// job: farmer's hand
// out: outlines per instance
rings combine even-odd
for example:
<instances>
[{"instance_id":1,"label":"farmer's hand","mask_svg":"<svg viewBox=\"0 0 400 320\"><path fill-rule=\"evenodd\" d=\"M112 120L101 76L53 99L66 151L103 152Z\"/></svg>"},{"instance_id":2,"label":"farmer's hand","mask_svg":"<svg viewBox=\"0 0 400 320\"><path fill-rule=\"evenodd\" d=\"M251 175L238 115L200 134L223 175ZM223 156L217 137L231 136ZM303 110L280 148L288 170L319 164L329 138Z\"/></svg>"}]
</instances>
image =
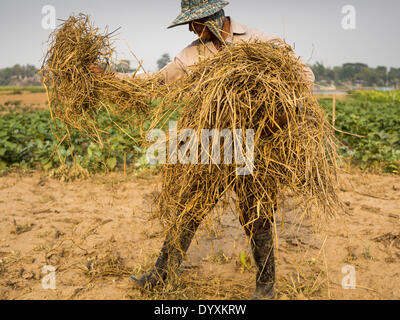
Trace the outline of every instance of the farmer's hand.
<instances>
[{"instance_id":1,"label":"farmer's hand","mask_svg":"<svg viewBox=\"0 0 400 320\"><path fill-rule=\"evenodd\" d=\"M104 70L97 64L92 64L89 66L89 70L94 73L97 74L103 74L104 72Z\"/></svg>"}]
</instances>

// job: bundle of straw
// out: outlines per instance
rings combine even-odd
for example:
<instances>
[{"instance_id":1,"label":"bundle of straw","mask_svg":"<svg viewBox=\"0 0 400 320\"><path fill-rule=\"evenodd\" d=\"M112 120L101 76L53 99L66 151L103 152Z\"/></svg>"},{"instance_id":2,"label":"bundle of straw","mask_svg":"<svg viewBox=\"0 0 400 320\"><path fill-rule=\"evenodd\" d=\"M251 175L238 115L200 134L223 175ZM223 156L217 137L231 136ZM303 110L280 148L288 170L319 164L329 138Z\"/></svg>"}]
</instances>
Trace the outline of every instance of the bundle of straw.
<instances>
[{"instance_id":1,"label":"bundle of straw","mask_svg":"<svg viewBox=\"0 0 400 320\"><path fill-rule=\"evenodd\" d=\"M165 105L172 105L172 101L180 101L186 106L181 110L177 129L194 128L199 138L203 129L216 129L220 132L225 129L233 132L238 129L245 135L246 130L254 129L254 156L253 173L249 176L237 176L238 164L178 165L168 165L163 168L163 190L161 196L161 208L164 218L172 230L178 221L183 227L191 219L201 220L222 196L232 190L236 192L240 208L257 205L257 215L249 219L256 220L261 214L270 219L276 212L277 196L289 190L296 197L301 198L306 212L313 213L313 218L325 216L324 213L335 213L338 203L335 189L336 173L336 152L333 129L326 119L312 91L312 85L307 78L304 65L295 57L291 48L280 40L270 42L242 43L232 44L210 58L202 61L192 68L189 76L181 80L177 90L172 90L164 99ZM212 155L212 149L205 150L202 146L198 153L205 152ZM247 150L243 144L241 153L246 154ZM250 199L256 204L245 203ZM225 148L221 147L221 159ZM198 163L202 163L199 155Z\"/></svg>"},{"instance_id":2,"label":"bundle of straw","mask_svg":"<svg viewBox=\"0 0 400 320\"><path fill-rule=\"evenodd\" d=\"M75 128L97 141L101 143L101 137L104 132L98 125L98 115L102 112L121 116L125 114L145 115L149 112L148 104L154 91L157 79L144 80L136 79L132 82L127 78L123 80L118 79L112 68L114 60L114 50L110 38L111 34L106 31L101 33L99 29L94 27L87 15L81 14L77 16L72 16L62 24L49 36L49 49L44 59L41 71L42 81L48 93L49 105L53 119L60 119L70 127ZM95 73L90 70L93 65L101 66L105 69L104 73Z\"/></svg>"}]
</instances>

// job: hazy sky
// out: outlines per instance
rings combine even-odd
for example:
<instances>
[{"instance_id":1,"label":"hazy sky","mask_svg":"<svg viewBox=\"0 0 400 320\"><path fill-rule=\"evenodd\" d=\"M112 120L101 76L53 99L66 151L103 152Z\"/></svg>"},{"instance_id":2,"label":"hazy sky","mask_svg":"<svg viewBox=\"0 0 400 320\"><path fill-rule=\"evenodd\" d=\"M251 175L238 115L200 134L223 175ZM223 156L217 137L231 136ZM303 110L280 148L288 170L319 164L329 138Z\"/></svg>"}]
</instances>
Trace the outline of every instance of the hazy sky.
<instances>
[{"instance_id":1,"label":"hazy sky","mask_svg":"<svg viewBox=\"0 0 400 320\"><path fill-rule=\"evenodd\" d=\"M295 44L296 53L308 62L323 61L327 66L339 65L345 62L362 62L374 67L380 65L400 67L400 0L394 0L230 0L230 5L225 8L226 14L241 23L285 38L290 45ZM39 67L46 48L45 42L51 30L42 29L42 8L46 5L53 5L56 10L56 18L65 19L72 13L88 13L100 28L109 26L110 31L122 26L118 37L125 39L137 56L144 60L144 67L150 70L155 69L157 59L164 53L169 53L172 57L195 39L195 35L189 32L187 26L183 26L170 29L166 28L180 12L180 0L59 0L1 0L0 23L1 46L0 53L0 68L20 64L33 64ZM346 30L342 29L342 7L350 4L356 8L356 30ZM124 40L116 43L120 59L133 59Z\"/></svg>"}]
</instances>

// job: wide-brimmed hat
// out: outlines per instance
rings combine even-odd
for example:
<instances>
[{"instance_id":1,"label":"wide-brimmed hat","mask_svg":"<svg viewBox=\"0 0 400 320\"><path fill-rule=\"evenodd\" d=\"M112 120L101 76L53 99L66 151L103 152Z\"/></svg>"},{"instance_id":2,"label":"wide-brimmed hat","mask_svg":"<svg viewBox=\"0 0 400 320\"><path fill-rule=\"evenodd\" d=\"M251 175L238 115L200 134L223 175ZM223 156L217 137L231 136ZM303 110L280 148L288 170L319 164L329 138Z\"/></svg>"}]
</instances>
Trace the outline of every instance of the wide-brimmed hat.
<instances>
[{"instance_id":1,"label":"wide-brimmed hat","mask_svg":"<svg viewBox=\"0 0 400 320\"><path fill-rule=\"evenodd\" d=\"M168 28L170 28L181 25L189 23L189 22L212 16L220 11L229 4L229 2L220 0L182 0L181 7L182 5L182 11L180 15L176 18Z\"/></svg>"}]
</instances>

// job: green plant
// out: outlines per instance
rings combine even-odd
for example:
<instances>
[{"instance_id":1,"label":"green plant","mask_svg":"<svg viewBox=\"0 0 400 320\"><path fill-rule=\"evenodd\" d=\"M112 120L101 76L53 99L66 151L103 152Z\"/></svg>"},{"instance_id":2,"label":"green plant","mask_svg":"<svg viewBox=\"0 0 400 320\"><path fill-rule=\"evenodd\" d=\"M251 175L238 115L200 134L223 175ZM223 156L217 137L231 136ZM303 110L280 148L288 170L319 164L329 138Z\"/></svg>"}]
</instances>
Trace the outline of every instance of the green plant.
<instances>
[{"instance_id":1,"label":"green plant","mask_svg":"<svg viewBox=\"0 0 400 320\"><path fill-rule=\"evenodd\" d=\"M124 159L124 154L126 154L125 160L128 165L133 163L142 150L137 147L129 137L113 127L107 130L108 135L102 147L92 142L87 138L83 137L73 130L70 130L70 136L65 136L67 132L62 124L58 122L57 129L51 120L49 111L37 111L30 113L9 113L0 115L0 171L15 166L32 169L51 169L56 168L62 164L70 166L76 161L84 168L92 172L103 170L112 170L123 165ZM102 115L100 121L106 128L108 119L106 115ZM137 136L135 130L131 129L130 136Z\"/></svg>"},{"instance_id":2,"label":"green plant","mask_svg":"<svg viewBox=\"0 0 400 320\"><path fill-rule=\"evenodd\" d=\"M339 130L351 134L347 134L338 132L337 137L341 143L340 148L340 153L343 157L348 158L355 164L360 166L363 169L378 167L382 168L385 172L400 173L400 102L382 102L371 100L363 100L365 99L354 95L352 99L341 101L337 101L335 127ZM328 99L324 98L319 100L330 120L332 119L332 99Z\"/></svg>"}]
</instances>

